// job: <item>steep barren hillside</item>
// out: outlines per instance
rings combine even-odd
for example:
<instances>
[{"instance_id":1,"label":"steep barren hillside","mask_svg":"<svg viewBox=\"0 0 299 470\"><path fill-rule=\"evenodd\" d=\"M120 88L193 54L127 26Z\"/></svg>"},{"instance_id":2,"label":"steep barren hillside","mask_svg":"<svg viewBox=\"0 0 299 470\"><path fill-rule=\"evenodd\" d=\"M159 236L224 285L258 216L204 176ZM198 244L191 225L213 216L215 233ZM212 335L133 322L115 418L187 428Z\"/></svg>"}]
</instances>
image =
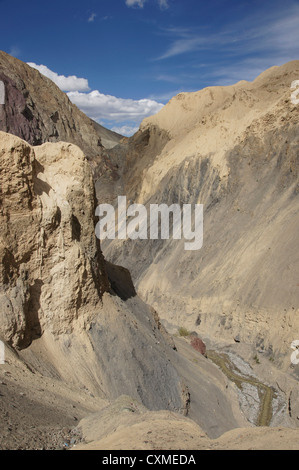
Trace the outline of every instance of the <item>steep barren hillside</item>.
<instances>
[{"instance_id":1,"label":"steep barren hillside","mask_svg":"<svg viewBox=\"0 0 299 470\"><path fill-rule=\"evenodd\" d=\"M231 342L236 338L241 342L251 344L285 368L290 368L290 345L299 335L299 252L298 235L299 223L298 134L299 106L291 102L291 83L299 78L299 60L269 69L252 82L243 81L229 87L210 87L194 93L182 93L175 97L156 115L143 121L139 131L127 144L121 189L130 202L140 202L148 207L152 203L204 204L204 247L198 251L185 251L184 240L116 240L104 242L103 248L106 258L125 266L131 271L139 295L157 309L165 325L172 331L182 325L206 337Z\"/></svg>"}]
</instances>

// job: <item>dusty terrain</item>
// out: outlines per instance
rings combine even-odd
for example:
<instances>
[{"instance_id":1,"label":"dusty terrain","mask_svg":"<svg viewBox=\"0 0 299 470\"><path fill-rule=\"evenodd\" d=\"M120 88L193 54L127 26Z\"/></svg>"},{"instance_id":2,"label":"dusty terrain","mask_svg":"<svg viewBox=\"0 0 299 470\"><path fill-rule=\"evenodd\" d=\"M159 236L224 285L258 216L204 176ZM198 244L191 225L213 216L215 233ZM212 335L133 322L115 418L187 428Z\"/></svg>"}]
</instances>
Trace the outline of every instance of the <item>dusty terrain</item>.
<instances>
[{"instance_id":1,"label":"dusty terrain","mask_svg":"<svg viewBox=\"0 0 299 470\"><path fill-rule=\"evenodd\" d=\"M155 308L167 329L173 333L181 326L213 340L225 339L233 344L237 336L241 342L253 344L287 371L290 365L290 343L297 338L299 330L298 303L299 299L298 226L299 221L298 190L298 127L299 107L291 102L291 84L299 75L299 61L294 61L279 67L271 67L252 82L243 81L228 87L209 87L194 93L182 93L175 97L156 115L144 120L139 131L128 143L122 154L122 194L126 194L128 200L144 204L149 209L150 204L191 204L202 203L204 207L204 240L202 249L195 251L185 251L184 240L104 240L102 247L106 259L126 267L130 270L138 295Z\"/></svg>"},{"instance_id":2,"label":"dusty terrain","mask_svg":"<svg viewBox=\"0 0 299 470\"><path fill-rule=\"evenodd\" d=\"M0 339L5 345L5 363L0 365L0 449L298 449L299 426L299 366L291 363L290 343L299 337L298 300L298 108L290 102L290 83L299 76L299 61L268 70L253 82L242 82L230 87L211 87L193 94L179 94L157 115L145 120L135 136L125 141L98 128L74 108L50 81L20 62L0 53L0 79L5 83L6 103L0 107L0 155L1 159L0 190ZM184 240L99 242L95 234L95 207L100 202L112 202L115 194L125 194L129 201L145 203L204 203L204 247L198 252L184 251ZM201 339L206 347L203 355L191 346L192 338ZM19 105L15 121L11 109ZM98 138L106 138L106 149Z\"/></svg>"},{"instance_id":3,"label":"dusty terrain","mask_svg":"<svg viewBox=\"0 0 299 470\"><path fill-rule=\"evenodd\" d=\"M129 426L123 426L103 439L85 444L77 444L74 449L80 450L188 450L298 450L298 445L299 431L285 428L263 428L245 429L239 428L224 434L220 438L213 440L209 439L193 422L187 419L183 420L166 412L154 413L152 411L151 415L144 416L142 422Z\"/></svg>"},{"instance_id":4,"label":"dusty terrain","mask_svg":"<svg viewBox=\"0 0 299 470\"><path fill-rule=\"evenodd\" d=\"M236 393L227 383L221 372L198 353L200 364L195 363L179 351L174 341L162 326L156 313L137 296L128 271L120 267L105 262L94 229L95 198L91 168L80 149L69 143L49 143L33 147L12 134L0 133L2 170L1 175L1 243L0 336L6 345L6 363L1 366L1 388L3 421L2 446L23 448L61 446L61 439L72 440L71 425L85 415L94 404L110 402L125 394L133 400L139 400L147 410L155 411L166 410L195 419L209 436L214 437L247 422L236 402ZM95 400L85 400L85 394L92 396Z\"/></svg>"},{"instance_id":5,"label":"dusty terrain","mask_svg":"<svg viewBox=\"0 0 299 470\"><path fill-rule=\"evenodd\" d=\"M281 425L273 427L254 427L236 411L239 421L237 428L226 432L213 440L195 421L179 413L168 411L150 411L138 399L123 395L114 400L95 396L86 385L63 380L54 369L53 365L44 363L43 371L34 370L25 363L23 357L10 348L6 348L6 364L0 366L0 392L1 396L0 449L22 449L87 450L91 449L108 450L181 450L262 449L298 449L299 430ZM190 348L187 340L175 338L175 342L179 345L179 351L190 363L193 375L198 370L200 379L203 370L210 368L210 380L224 381L230 388L229 383L215 367L213 363L202 365L208 360ZM216 426L221 420L222 407L218 407L217 413L214 418ZM46 352L39 349L39 357Z\"/></svg>"}]
</instances>

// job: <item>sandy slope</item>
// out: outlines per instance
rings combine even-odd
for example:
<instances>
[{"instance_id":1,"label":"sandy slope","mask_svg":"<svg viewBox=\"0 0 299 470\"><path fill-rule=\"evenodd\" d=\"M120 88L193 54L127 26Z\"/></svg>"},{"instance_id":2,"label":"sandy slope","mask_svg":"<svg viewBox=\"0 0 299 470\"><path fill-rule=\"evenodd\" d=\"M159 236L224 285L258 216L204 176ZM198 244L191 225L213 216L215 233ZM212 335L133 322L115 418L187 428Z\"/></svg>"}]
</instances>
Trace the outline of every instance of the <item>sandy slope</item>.
<instances>
[{"instance_id":1,"label":"sandy slope","mask_svg":"<svg viewBox=\"0 0 299 470\"><path fill-rule=\"evenodd\" d=\"M77 450L298 450L299 431L285 428L274 428L270 430L267 428L257 428L250 430L242 428L228 432L220 438L215 440L208 439L200 430L191 423L186 422L182 423L180 420L170 419L164 415L160 414L145 422L128 427L124 427L99 441L91 442L87 444L80 444L72 449Z\"/></svg>"},{"instance_id":2,"label":"sandy slope","mask_svg":"<svg viewBox=\"0 0 299 470\"><path fill-rule=\"evenodd\" d=\"M279 67L272 67L252 82L243 81L229 87L210 87L194 93L182 93L171 100L158 114L144 120L139 131L129 143L123 175L125 191L130 201L144 203L148 209L151 203L204 204L204 244L202 250L189 252L184 249L184 240L104 241L103 246L105 257L130 269L139 295L157 310L165 325L174 332L180 325L211 338L233 342L237 335L242 342L255 344L287 370L290 365L290 344L298 336L299 266L298 257L299 189L298 132L299 106L292 105L290 85L299 75L299 61L294 61Z\"/></svg>"},{"instance_id":3,"label":"sandy slope","mask_svg":"<svg viewBox=\"0 0 299 470\"><path fill-rule=\"evenodd\" d=\"M33 373L11 349L6 349L6 364L0 367L0 408L1 412L0 431L0 449L62 449L87 450L91 449L114 450L172 450L249 449L299 449L299 430L284 428L286 427L264 428L240 427L225 433L216 439L212 439L192 420L174 412L166 411L149 411L137 400L128 396L122 396L112 402L92 394L88 388L81 385L68 384L59 377L49 362L43 374L37 371Z\"/></svg>"},{"instance_id":4,"label":"sandy slope","mask_svg":"<svg viewBox=\"0 0 299 470\"><path fill-rule=\"evenodd\" d=\"M81 439L80 433L73 430L81 419L87 414L97 411L107 405L107 401L93 395L84 387L75 387L62 381L59 376L54 374L53 367L41 373L37 371L30 370L12 349L6 347L6 363L0 366L0 450L20 449L24 450L45 449L59 449L68 448L71 438L73 443Z\"/></svg>"},{"instance_id":5,"label":"sandy slope","mask_svg":"<svg viewBox=\"0 0 299 470\"><path fill-rule=\"evenodd\" d=\"M281 450L285 449L294 450L299 450L299 430L283 428L239 428L228 432L216 439L210 439L197 424L187 418L166 411L156 412L148 412L142 409L138 403L134 403L129 397L121 397L114 404L107 407L101 411L82 420L79 425L82 435L83 441L72 448L76 450L214 450Z\"/></svg>"}]
</instances>

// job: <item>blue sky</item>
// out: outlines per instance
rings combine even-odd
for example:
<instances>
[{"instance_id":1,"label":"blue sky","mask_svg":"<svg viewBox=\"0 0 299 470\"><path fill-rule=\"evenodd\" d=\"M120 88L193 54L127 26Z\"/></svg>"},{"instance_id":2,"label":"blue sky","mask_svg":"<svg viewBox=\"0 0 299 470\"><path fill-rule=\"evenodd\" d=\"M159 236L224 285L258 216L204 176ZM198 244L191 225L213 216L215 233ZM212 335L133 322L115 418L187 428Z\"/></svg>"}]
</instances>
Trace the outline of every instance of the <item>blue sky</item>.
<instances>
[{"instance_id":1,"label":"blue sky","mask_svg":"<svg viewBox=\"0 0 299 470\"><path fill-rule=\"evenodd\" d=\"M267 68L299 58L299 0L270 1L266 0L212 0L208 1L194 0L55 0L48 1L38 0L0 0L0 49L30 64L55 81L59 87L69 95L70 99L88 115L105 126L126 135L131 135L138 127L143 118L157 112L173 96L182 91L195 91L210 85L230 85L242 79L252 80Z\"/></svg>"}]
</instances>

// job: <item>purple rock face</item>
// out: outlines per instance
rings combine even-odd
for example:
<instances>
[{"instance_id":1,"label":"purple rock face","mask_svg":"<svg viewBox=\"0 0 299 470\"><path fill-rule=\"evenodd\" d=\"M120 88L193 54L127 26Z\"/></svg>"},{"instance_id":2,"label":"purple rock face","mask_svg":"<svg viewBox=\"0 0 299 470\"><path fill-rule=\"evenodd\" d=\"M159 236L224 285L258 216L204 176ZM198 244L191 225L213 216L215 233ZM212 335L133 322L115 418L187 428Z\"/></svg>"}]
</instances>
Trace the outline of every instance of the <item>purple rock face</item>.
<instances>
[{"instance_id":1,"label":"purple rock face","mask_svg":"<svg viewBox=\"0 0 299 470\"><path fill-rule=\"evenodd\" d=\"M206 346L203 341L200 338L193 336L192 335L190 343L192 347L203 355L207 354L206 353Z\"/></svg>"},{"instance_id":2,"label":"purple rock face","mask_svg":"<svg viewBox=\"0 0 299 470\"><path fill-rule=\"evenodd\" d=\"M16 84L8 77L0 71L0 80L2 91L0 98L3 98L4 104L0 104L0 130L6 132L13 134L23 139L32 145L38 145L42 143L42 134L40 129L39 122L35 115L33 113L34 105L33 101L29 104L26 100L26 89L24 84L24 91L23 93L18 89Z\"/></svg>"},{"instance_id":3,"label":"purple rock face","mask_svg":"<svg viewBox=\"0 0 299 470\"><path fill-rule=\"evenodd\" d=\"M28 65L0 50L0 131L15 135L33 146L38 146L47 142L66 142L74 144L82 150L91 166L97 188L103 188L97 182L101 176L105 175L106 180L110 182L101 193L97 190L98 197L107 197L107 191L113 191L115 186L111 186L111 181L117 181L119 177L116 164L112 163L110 154L108 150L119 144L123 137L105 128L85 115L79 108L72 103L66 93L62 92L55 83ZM105 145L101 143L103 138Z\"/></svg>"}]
</instances>

